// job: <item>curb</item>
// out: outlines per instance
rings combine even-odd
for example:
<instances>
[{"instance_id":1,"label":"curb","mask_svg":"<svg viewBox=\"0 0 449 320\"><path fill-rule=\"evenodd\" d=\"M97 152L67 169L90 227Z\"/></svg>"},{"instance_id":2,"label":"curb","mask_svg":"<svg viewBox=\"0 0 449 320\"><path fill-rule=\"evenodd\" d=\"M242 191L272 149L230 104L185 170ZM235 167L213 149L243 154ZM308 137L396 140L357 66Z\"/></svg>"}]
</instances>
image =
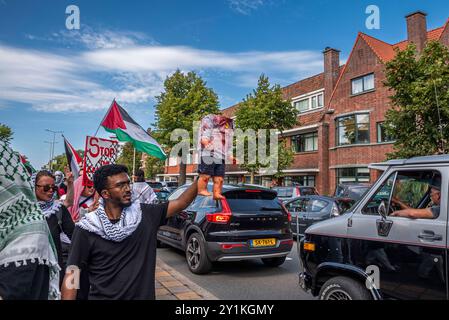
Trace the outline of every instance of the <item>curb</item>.
<instances>
[{"instance_id":1,"label":"curb","mask_svg":"<svg viewBox=\"0 0 449 320\"><path fill-rule=\"evenodd\" d=\"M156 300L219 300L218 298L208 291L194 283L186 277L172 268L160 259L156 258L156 274L155 278L156 296Z\"/></svg>"}]
</instances>

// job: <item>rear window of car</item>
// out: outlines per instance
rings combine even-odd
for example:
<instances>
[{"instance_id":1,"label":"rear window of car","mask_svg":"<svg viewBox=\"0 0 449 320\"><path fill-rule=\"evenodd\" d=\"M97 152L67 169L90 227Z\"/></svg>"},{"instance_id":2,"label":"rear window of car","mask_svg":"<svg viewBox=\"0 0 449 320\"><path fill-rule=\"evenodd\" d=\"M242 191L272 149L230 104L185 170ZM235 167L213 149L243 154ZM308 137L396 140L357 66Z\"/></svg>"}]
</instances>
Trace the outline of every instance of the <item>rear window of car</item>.
<instances>
[{"instance_id":1,"label":"rear window of car","mask_svg":"<svg viewBox=\"0 0 449 320\"><path fill-rule=\"evenodd\" d=\"M148 185L154 189L154 188L157 189L161 189L163 187L162 183L154 182L147 182Z\"/></svg>"},{"instance_id":2,"label":"rear window of car","mask_svg":"<svg viewBox=\"0 0 449 320\"><path fill-rule=\"evenodd\" d=\"M284 187L286 188L273 188L272 190L276 191L279 198L280 197L292 197L293 195L293 188L289 187Z\"/></svg>"},{"instance_id":3,"label":"rear window of car","mask_svg":"<svg viewBox=\"0 0 449 320\"><path fill-rule=\"evenodd\" d=\"M300 189L301 195L316 195L317 193L315 189L316 188L310 187L301 187Z\"/></svg>"},{"instance_id":4,"label":"rear window of car","mask_svg":"<svg viewBox=\"0 0 449 320\"><path fill-rule=\"evenodd\" d=\"M230 207L231 211L241 212L280 211L282 210L282 207L278 198L277 198L275 193L262 191L258 192L250 191L252 192L240 191L234 191L226 192L225 196Z\"/></svg>"},{"instance_id":5,"label":"rear window of car","mask_svg":"<svg viewBox=\"0 0 449 320\"><path fill-rule=\"evenodd\" d=\"M349 189L348 195L351 199L355 199L356 200L363 196L368 189L369 191L369 187L360 187L358 188L353 188Z\"/></svg>"}]
</instances>

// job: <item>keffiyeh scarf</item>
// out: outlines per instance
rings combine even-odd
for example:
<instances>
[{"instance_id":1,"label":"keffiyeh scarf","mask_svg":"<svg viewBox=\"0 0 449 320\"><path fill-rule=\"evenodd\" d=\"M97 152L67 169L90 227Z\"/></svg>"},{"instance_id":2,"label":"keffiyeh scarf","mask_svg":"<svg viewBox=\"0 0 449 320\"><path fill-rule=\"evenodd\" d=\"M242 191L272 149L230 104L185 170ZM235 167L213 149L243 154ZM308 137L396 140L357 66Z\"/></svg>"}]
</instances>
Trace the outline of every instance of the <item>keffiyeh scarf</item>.
<instances>
[{"instance_id":1,"label":"keffiyeh scarf","mask_svg":"<svg viewBox=\"0 0 449 320\"><path fill-rule=\"evenodd\" d=\"M132 234L137 228L141 220L142 216L141 206L139 201L133 202L131 206L123 209L120 219L117 223L112 223L107 216L102 199L101 200L98 209L85 215L76 225L81 228L90 232L94 233L107 240L117 242L121 242Z\"/></svg>"},{"instance_id":2,"label":"keffiyeh scarf","mask_svg":"<svg viewBox=\"0 0 449 320\"><path fill-rule=\"evenodd\" d=\"M56 201L53 199L49 201L38 201L39 206L43 213L45 217L45 218L49 218L52 215L57 213L60 209L62 205L63 204L59 201Z\"/></svg>"},{"instance_id":3,"label":"keffiyeh scarf","mask_svg":"<svg viewBox=\"0 0 449 320\"><path fill-rule=\"evenodd\" d=\"M60 299L59 282L59 272L60 268L57 261L55 247L43 214L37 203L32 182L18 155L8 146L4 142L0 141L0 266L6 267L10 264L14 264L17 268L28 263L48 264L50 273L49 290L48 299Z\"/></svg>"}]
</instances>

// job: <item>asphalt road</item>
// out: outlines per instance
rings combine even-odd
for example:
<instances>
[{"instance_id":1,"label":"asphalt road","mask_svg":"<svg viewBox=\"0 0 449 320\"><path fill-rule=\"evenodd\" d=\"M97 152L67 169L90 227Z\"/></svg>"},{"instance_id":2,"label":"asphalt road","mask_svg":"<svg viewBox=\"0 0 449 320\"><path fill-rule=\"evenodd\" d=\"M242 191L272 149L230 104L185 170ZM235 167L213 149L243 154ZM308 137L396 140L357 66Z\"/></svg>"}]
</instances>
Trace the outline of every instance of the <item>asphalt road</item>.
<instances>
[{"instance_id":1,"label":"asphalt road","mask_svg":"<svg viewBox=\"0 0 449 320\"><path fill-rule=\"evenodd\" d=\"M211 273L204 275L196 275L190 272L187 266L183 252L173 248L159 248L157 252L158 257L166 263L198 285L207 290L220 299L229 300L303 300L314 299L311 295L302 291L298 285L298 266L299 262L295 243L285 263L279 267L271 268L264 265L260 259L235 262L223 262L215 263Z\"/></svg>"}]
</instances>

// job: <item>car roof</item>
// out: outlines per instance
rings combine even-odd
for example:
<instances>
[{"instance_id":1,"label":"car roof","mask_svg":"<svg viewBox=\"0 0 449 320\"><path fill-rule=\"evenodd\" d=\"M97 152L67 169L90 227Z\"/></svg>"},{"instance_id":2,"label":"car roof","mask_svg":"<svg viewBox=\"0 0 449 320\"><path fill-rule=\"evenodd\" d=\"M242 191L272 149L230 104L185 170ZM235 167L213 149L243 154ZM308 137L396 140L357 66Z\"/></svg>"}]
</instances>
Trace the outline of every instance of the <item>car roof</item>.
<instances>
[{"instance_id":1,"label":"car roof","mask_svg":"<svg viewBox=\"0 0 449 320\"><path fill-rule=\"evenodd\" d=\"M405 165L414 164L425 164L444 163L449 164L449 154L442 154L444 155L439 155L423 156L415 157L408 159L400 159L390 160L385 162L379 163L374 163L369 166L373 168L380 167L385 167Z\"/></svg>"}]
</instances>

